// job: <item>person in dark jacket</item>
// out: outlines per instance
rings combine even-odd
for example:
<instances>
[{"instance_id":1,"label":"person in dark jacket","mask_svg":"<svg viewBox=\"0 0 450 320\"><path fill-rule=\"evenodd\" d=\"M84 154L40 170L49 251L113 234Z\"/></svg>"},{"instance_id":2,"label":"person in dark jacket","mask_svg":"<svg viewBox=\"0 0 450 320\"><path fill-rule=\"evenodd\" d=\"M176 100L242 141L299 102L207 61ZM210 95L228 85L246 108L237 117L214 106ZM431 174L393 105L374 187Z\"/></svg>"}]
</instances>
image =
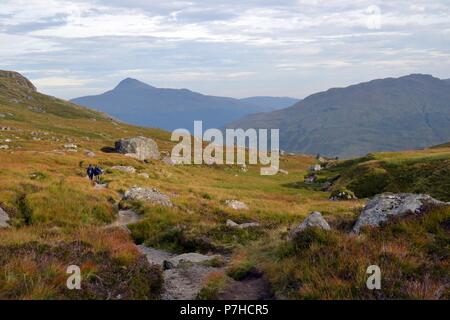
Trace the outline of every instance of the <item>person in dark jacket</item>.
<instances>
[{"instance_id":1,"label":"person in dark jacket","mask_svg":"<svg viewBox=\"0 0 450 320\"><path fill-rule=\"evenodd\" d=\"M100 180L100 175L103 174L103 170L99 167L97 166L96 165L94 169L93 167L93 171L94 175L96 181L99 182Z\"/></svg>"},{"instance_id":2,"label":"person in dark jacket","mask_svg":"<svg viewBox=\"0 0 450 320\"><path fill-rule=\"evenodd\" d=\"M87 175L92 182L94 178L94 168L90 163L87 169Z\"/></svg>"}]
</instances>

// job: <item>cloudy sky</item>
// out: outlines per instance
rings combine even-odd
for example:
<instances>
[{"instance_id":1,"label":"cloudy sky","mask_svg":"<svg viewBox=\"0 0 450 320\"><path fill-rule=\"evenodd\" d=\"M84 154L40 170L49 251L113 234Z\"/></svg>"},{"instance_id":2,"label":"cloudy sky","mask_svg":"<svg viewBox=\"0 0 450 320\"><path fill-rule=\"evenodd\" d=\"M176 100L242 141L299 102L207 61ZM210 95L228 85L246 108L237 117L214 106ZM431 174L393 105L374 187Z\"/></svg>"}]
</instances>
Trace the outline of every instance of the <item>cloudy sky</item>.
<instances>
[{"instance_id":1,"label":"cloudy sky","mask_svg":"<svg viewBox=\"0 0 450 320\"><path fill-rule=\"evenodd\" d=\"M411 73L429 73L441 78L450 78L450 0L407 0L385 1L355 0L178 0L94 0L0 0L0 69L17 70L29 77L41 91L63 98L69 98L102 92L113 87L123 78L133 77L159 87L187 88L207 94L241 97L256 95L290 96L300 98L330 87L343 86L376 78L405 75Z\"/></svg>"}]
</instances>

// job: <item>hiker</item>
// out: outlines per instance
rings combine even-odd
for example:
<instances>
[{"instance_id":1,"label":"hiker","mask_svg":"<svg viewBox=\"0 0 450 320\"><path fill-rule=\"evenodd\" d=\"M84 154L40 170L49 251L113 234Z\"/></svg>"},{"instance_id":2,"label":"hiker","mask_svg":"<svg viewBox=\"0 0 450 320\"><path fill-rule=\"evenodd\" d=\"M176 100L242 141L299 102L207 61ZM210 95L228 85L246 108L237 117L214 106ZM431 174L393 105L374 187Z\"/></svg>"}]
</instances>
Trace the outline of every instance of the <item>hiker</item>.
<instances>
[{"instance_id":1,"label":"hiker","mask_svg":"<svg viewBox=\"0 0 450 320\"><path fill-rule=\"evenodd\" d=\"M94 168L90 163L87 169L87 175L92 182L94 178Z\"/></svg>"},{"instance_id":2,"label":"hiker","mask_svg":"<svg viewBox=\"0 0 450 320\"><path fill-rule=\"evenodd\" d=\"M96 182L99 182L100 180L100 175L103 174L103 170L99 167L97 166L96 165L94 169L93 167L93 172Z\"/></svg>"}]
</instances>

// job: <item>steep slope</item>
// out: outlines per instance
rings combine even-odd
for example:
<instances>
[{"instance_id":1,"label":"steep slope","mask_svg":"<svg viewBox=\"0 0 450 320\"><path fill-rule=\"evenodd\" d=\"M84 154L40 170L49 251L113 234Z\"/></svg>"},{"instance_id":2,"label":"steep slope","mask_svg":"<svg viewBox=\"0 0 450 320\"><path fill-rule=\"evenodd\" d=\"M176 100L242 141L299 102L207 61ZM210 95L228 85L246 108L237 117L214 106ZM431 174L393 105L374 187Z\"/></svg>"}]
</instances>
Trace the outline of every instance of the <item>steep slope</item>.
<instances>
[{"instance_id":1,"label":"steep slope","mask_svg":"<svg viewBox=\"0 0 450 320\"><path fill-rule=\"evenodd\" d=\"M395 79L391 78L372 81L344 88L336 88L310 96L290 108L267 113L252 115L230 124L226 127L259 128L279 128L281 132L281 147L286 150L314 154L319 153L329 156L352 157L375 151L389 151L419 148L445 142L450 139L450 87L448 83L428 75L416 74Z\"/></svg>"},{"instance_id":2,"label":"steep slope","mask_svg":"<svg viewBox=\"0 0 450 320\"><path fill-rule=\"evenodd\" d=\"M156 127L171 130L182 128L192 129L194 120L202 120L205 128L221 128L226 124L246 115L268 110L266 107L262 108L258 106L250 105L233 98L220 97L203 95L186 89L166 89L156 88L134 79L128 78L119 83L114 89L100 95L77 98L72 100L74 103L90 107L109 114L128 123L150 127Z\"/></svg>"},{"instance_id":3,"label":"steep slope","mask_svg":"<svg viewBox=\"0 0 450 320\"><path fill-rule=\"evenodd\" d=\"M299 102L299 99L292 98L288 97L277 97L259 96L254 97L250 97L241 99L239 100L245 103L256 107L260 107L260 112L266 112L289 107Z\"/></svg>"}]
</instances>

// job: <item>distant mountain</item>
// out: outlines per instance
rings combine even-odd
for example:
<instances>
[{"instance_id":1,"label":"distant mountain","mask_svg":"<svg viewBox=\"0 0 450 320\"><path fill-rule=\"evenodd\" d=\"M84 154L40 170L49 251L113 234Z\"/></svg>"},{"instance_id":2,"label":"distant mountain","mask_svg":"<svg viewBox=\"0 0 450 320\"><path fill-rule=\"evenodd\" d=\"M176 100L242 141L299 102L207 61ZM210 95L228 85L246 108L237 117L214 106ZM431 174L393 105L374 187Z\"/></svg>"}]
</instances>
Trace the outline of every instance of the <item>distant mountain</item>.
<instances>
[{"instance_id":1,"label":"distant mountain","mask_svg":"<svg viewBox=\"0 0 450 320\"><path fill-rule=\"evenodd\" d=\"M448 82L433 77L429 75L414 74L405 77L376 80L344 88L336 88L309 96L292 107L267 113L251 115L225 126L231 128L280 128L280 147L285 150L313 154L319 153L328 156L353 157L376 151L389 151L419 148L444 143L450 140L450 86Z\"/></svg>"},{"instance_id":2,"label":"distant mountain","mask_svg":"<svg viewBox=\"0 0 450 320\"><path fill-rule=\"evenodd\" d=\"M243 103L257 107L261 107L261 112L266 111L271 111L286 108L292 106L301 100L293 98L287 97L277 97L259 96L256 97L252 97L240 99Z\"/></svg>"},{"instance_id":3,"label":"distant mountain","mask_svg":"<svg viewBox=\"0 0 450 320\"><path fill-rule=\"evenodd\" d=\"M179 128L192 129L194 120L202 120L205 128L221 128L228 123L250 114L273 110L271 107L248 104L237 99L204 95L185 89L164 89L151 86L135 79L127 78L119 83L114 89L99 95L82 97L71 100L71 102L105 112L116 118L129 123L149 127L156 127L168 130ZM274 103L274 109L282 102L275 98Z\"/></svg>"}]
</instances>

